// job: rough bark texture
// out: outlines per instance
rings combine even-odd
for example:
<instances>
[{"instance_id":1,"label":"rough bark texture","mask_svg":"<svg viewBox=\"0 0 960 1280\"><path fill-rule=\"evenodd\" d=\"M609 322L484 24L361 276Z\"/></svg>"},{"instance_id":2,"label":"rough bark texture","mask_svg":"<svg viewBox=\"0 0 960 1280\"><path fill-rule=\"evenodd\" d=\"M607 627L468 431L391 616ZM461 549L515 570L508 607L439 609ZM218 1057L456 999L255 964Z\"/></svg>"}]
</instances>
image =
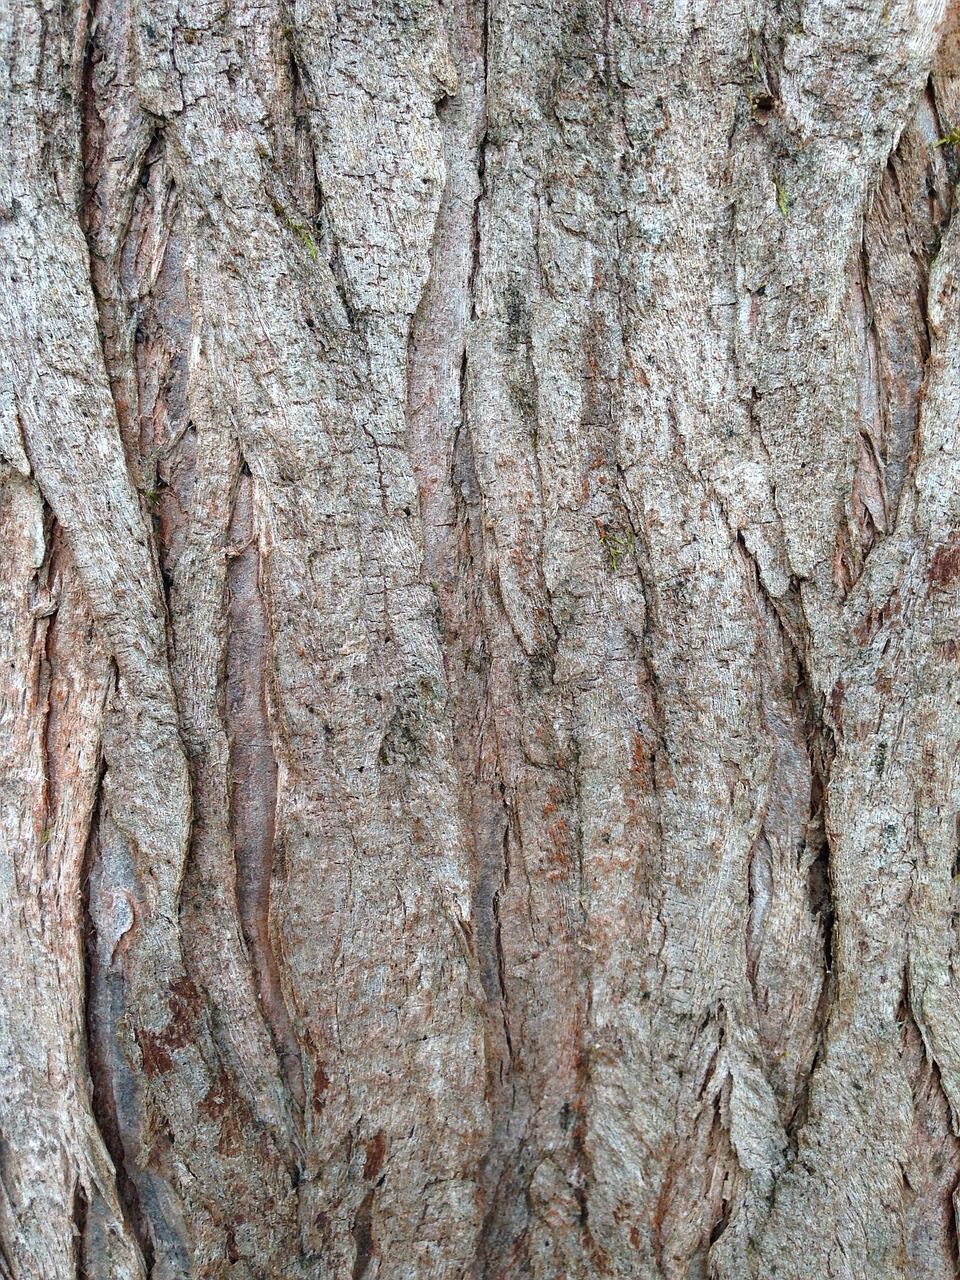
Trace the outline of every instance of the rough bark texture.
<instances>
[{"instance_id":1,"label":"rough bark texture","mask_svg":"<svg viewBox=\"0 0 960 1280\"><path fill-rule=\"evenodd\" d=\"M950 220L960 161L960 6L934 0L0 0L0 663L0 1279L5 1280L451 1280L946 1279L957 1275L960 1137L960 230Z\"/></svg>"}]
</instances>

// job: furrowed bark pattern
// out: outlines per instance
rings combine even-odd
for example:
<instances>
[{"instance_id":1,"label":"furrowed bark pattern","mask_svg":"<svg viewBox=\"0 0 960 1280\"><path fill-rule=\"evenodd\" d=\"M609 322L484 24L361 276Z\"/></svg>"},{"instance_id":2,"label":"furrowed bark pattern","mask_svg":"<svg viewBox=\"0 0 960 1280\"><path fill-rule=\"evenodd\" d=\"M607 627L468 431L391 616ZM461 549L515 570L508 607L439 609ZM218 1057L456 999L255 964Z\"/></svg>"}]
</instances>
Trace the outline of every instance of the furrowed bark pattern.
<instances>
[{"instance_id":1,"label":"furrowed bark pattern","mask_svg":"<svg viewBox=\"0 0 960 1280\"><path fill-rule=\"evenodd\" d=\"M4 123L0 183L5 369L0 379L2 972L0 983L0 1276L26 1277L539 1277L946 1277L956 1273L960 1145L960 994L954 974L958 919L960 564L958 233L951 217L960 151L960 12L946 0L676 5L663 0L230 1L98 0L91 6L7 2L2 17Z\"/></svg>"}]
</instances>

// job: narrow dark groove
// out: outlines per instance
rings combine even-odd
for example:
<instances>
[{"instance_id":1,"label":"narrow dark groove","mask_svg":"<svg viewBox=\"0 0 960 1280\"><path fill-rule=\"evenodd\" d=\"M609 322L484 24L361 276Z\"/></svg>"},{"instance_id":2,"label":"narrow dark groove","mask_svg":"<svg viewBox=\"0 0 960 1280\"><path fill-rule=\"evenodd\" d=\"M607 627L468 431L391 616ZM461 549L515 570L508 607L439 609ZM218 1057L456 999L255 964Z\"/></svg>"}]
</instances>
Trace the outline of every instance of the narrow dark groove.
<instances>
[{"instance_id":1,"label":"narrow dark groove","mask_svg":"<svg viewBox=\"0 0 960 1280\"><path fill-rule=\"evenodd\" d=\"M920 248L916 243L915 230L897 172L894 153L887 165L896 194L901 213L904 236L909 251L921 274L921 284L916 296L923 326L922 339L922 360L924 364L928 361L932 345L929 323L929 284L930 270L937 253L949 220L939 225L936 242L928 248ZM869 295L869 259L864 248L864 283Z\"/></svg>"},{"instance_id":2,"label":"narrow dark groove","mask_svg":"<svg viewBox=\"0 0 960 1280\"><path fill-rule=\"evenodd\" d=\"M303 65L297 48L292 17L285 4L282 10L285 23L284 32L288 45L288 67L290 74L292 94L291 104L295 129L299 130L305 122L307 126L305 139L309 148L312 162L313 176L316 181L318 172L317 159L309 124L305 117L308 112L315 109L315 103L311 101L309 73Z\"/></svg>"},{"instance_id":3,"label":"narrow dark groove","mask_svg":"<svg viewBox=\"0 0 960 1280\"><path fill-rule=\"evenodd\" d=\"M594 1237L590 1225L590 1191L596 1183L592 1159L587 1141L587 1120L588 1106L587 1095L590 1079L590 1053L584 1041L587 1028L590 1024L592 987L587 983L588 996L587 1005L579 1028L577 1058L577 1092L573 1107L572 1141L575 1183L573 1188L579 1211L578 1216L584 1254L590 1259L598 1274L610 1274L610 1259L606 1251Z\"/></svg>"},{"instance_id":4,"label":"narrow dark groove","mask_svg":"<svg viewBox=\"0 0 960 1280\"><path fill-rule=\"evenodd\" d=\"M477 168L478 188L473 207L472 226L472 241L473 251L467 286L467 290L470 303L470 319L472 324L477 319L476 302L476 286L481 264L481 228L480 224L482 204L487 197L486 172L486 154L489 143L489 131L486 125L477 147ZM467 356L465 350L464 355L464 380L465 382Z\"/></svg>"},{"instance_id":5,"label":"narrow dark groove","mask_svg":"<svg viewBox=\"0 0 960 1280\"><path fill-rule=\"evenodd\" d=\"M356 1250L352 1273L352 1280L362 1280L366 1273L375 1254L375 1242L373 1232L372 1215L375 1192L371 1188L366 1194L355 1216L352 1232Z\"/></svg>"},{"instance_id":6,"label":"narrow dark groove","mask_svg":"<svg viewBox=\"0 0 960 1280\"><path fill-rule=\"evenodd\" d=\"M940 113L932 71L928 76L924 86L924 94L929 104L937 126L938 137L943 137L946 131L945 124Z\"/></svg>"},{"instance_id":7,"label":"narrow dark groove","mask_svg":"<svg viewBox=\"0 0 960 1280\"><path fill-rule=\"evenodd\" d=\"M479 55L482 90L480 101L480 121L482 128L476 148L477 181L477 194L474 201L472 222L473 238L473 255L466 289L470 300L470 322L476 321L476 286L481 263L481 231L480 222L481 206L488 195L487 184L487 150L489 143L489 129L488 114L490 65L489 58L490 23L489 0L483 0L480 33Z\"/></svg>"},{"instance_id":8,"label":"narrow dark groove","mask_svg":"<svg viewBox=\"0 0 960 1280\"><path fill-rule=\"evenodd\" d=\"M835 915L832 879L832 859L828 833L824 830L822 846L808 868L808 893L811 912L820 920L823 932L824 964L827 981L824 987L825 994L829 989L831 976L833 972ZM821 813L826 813L824 801Z\"/></svg>"},{"instance_id":9,"label":"narrow dark groove","mask_svg":"<svg viewBox=\"0 0 960 1280\"><path fill-rule=\"evenodd\" d=\"M199 436L192 420L188 391L188 356L191 314L184 278L184 245L179 194L168 164L162 135L153 133L143 158L140 179L114 271L115 286L122 301L116 305L131 346L123 358L130 399L119 421L131 469L137 481L141 507L165 614L168 653L173 654L172 594L177 562L189 535Z\"/></svg>"},{"instance_id":10,"label":"narrow dark groove","mask_svg":"<svg viewBox=\"0 0 960 1280\"><path fill-rule=\"evenodd\" d=\"M494 892L492 899L492 911L494 923L493 933L496 956L496 967L504 1035L509 1062L512 1068L514 1055L509 1016L509 1001L505 961L502 942L502 929L499 904L501 891L499 889ZM509 827L505 831L504 841L506 846L509 840ZM509 856L505 849L504 858L507 863Z\"/></svg>"},{"instance_id":11,"label":"narrow dark groove","mask_svg":"<svg viewBox=\"0 0 960 1280\"><path fill-rule=\"evenodd\" d=\"M431 276L411 328L408 357L408 444L420 483L420 509L424 538L424 573L435 593L443 661L457 713L455 731L461 784L458 788L465 832L473 833L474 883L472 906L478 959L490 1018L499 1020L502 1040L492 1052L491 1077L503 1080L514 1062L499 900L508 885L512 820L497 759L487 759L486 734L493 713L490 704L490 665L482 593L483 533L480 495L469 424L469 326L476 319L476 291L480 260L480 206L484 197L485 101L464 74L460 94L445 105L442 115L446 146L475 150L476 192L465 224L463 206L449 184L466 180L462 171L452 161L431 248ZM450 270L457 270L457 286L467 290L470 311L466 331L448 335L438 323L451 286L444 283ZM461 343L457 367L456 406L450 421L432 406L443 394L435 383L444 368L444 344L452 339ZM456 247L467 240L470 261L457 261ZM450 494L450 512L438 516L444 490Z\"/></svg>"},{"instance_id":12,"label":"narrow dark groove","mask_svg":"<svg viewBox=\"0 0 960 1280\"><path fill-rule=\"evenodd\" d=\"M813 696L811 679L805 665L798 663L799 682L794 695L804 715L804 732L810 763L810 813L804 846L815 855L808 866L807 894L811 913L819 919L822 931L824 976L816 1018L820 1044L815 1057L815 1063L825 1050L828 1019L836 993L836 976L834 970L834 933L836 922L832 853L829 831L829 791L831 770L836 754L836 741L834 731L824 718L824 703Z\"/></svg>"},{"instance_id":13,"label":"narrow dark groove","mask_svg":"<svg viewBox=\"0 0 960 1280\"><path fill-rule=\"evenodd\" d=\"M89 1280L86 1264L86 1230L89 1207L88 1197L82 1183L78 1180L75 1185L73 1202L72 1223L74 1232L76 1280Z\"/></svg>"},{"instance_id":14,"label":"narrow dark groove","mask_svg":"<svg viewBox=\"0 0 960 1280\"><path fill-rule=\"evenodd\" d=\"M579 1222L584 1252L601 1275L609 1270L610 1262L607 1252L595 1239L590 1227L590 1208L589 1195L595 1181L592 1157L587 1141L588 1096L591 1082L590 1028L593 1022L594 977L591 952L583 949L583 1010L576 1027L576 1086L572 1143L576 1181L574 1191L579 1208ZM583 855L582 776L580 743L574 739L569 771L576 819L576 828L574 837L577 861L577 899L582 917L574 931L585 943L589 940L589 915L584 905L588 891Z\"/></svg>"},{"instance_id":15,"label":"narrow dark groove","mask_svg":"<svg viewBox=\"0 0 960 1280\"><path fill-rule=\"evenodd\" d=\"M56 673L56 626L59 601L54 594L62 553L62 535L60 527L48 503L43 499L45 557L36 575L36 594L38 598L31 612L34 618L34 626L42 632L37 670L37 706L41 708L43 753L41 844L41 857L43 864L42 883L56 883L56 878L50 876L50 863L55 851L50 847L49 836L55 813L57 785L57 756L54 745L59 712L58 702L53 698L53 683ZM47 920L47 912L52 905L42 893L39 905L46 924L56 929L63 926L61 919Z\"/></svg>"},{"instance_id":16,"label":"narrow dark groove","mask_svg":"<svg viewBox=\"0 0 960 1280\"><path fill-rule=\"evenodd\" d=\"M517 944L523 949L522 887L510 882L524 866L514 773L497 735L502 729L501 698L504 682L513 682L509 654L521 654L496 576L485 573L490 551L474 450L472 350L484 271L484 220L491 187L491 137L487 117L491 12L489 5L460 0L455 15L459 29L454 34L461 88L440 111L448 162L448 185L433 238L430 279L413 323L408 352L407 443L418 480L424 544L424 575L435 593L440 620L440 643L455 713L454 732L461 811L473 861L472 918L485 999L488 1095L492 1119L491 1139L479 1165L483 1218L477 1245L477 1275L502 1276L506 1256L519 1262L531 1244L526 1222L537 1214L529 1200L542 1140L531 1131L538 1103L516 1062L525 997L512 970ZM552 694L553 653L541 650L515 668L523 688L510 693L532 704ZM585 1191L570 1133L564 1133L559 1166Z\"/></svg>"}]
</instances>

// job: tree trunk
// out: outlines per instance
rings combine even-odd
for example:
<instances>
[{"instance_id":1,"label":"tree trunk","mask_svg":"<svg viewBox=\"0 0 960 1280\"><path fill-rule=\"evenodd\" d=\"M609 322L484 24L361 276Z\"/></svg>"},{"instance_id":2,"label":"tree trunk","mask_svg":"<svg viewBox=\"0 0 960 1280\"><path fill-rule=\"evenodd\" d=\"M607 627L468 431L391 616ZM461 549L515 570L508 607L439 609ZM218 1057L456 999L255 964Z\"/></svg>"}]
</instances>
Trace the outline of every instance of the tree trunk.
<instances>
[{"instance_id":1,"label":"tree trunk","mask_svg":"<svg viewBox=\"0 0 960 1280\"><path fill-rule=\"evenodd\" d=\"M540 0L62 0L0 0L4 120L0 158L0 661L0 1277L4 1280L451 1280L944 1279L957 1274L960 1161L960 234L949 218L960 164L960 7L946 0Z\"/></svg>"}]
</instances>

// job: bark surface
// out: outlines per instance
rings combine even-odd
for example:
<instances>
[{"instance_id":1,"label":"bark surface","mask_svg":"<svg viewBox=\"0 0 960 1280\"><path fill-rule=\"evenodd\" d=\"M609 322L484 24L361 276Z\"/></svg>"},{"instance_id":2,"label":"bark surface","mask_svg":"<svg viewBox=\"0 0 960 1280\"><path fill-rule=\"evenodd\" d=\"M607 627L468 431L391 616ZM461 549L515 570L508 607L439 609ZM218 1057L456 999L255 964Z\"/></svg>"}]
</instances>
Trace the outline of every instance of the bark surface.
<instances>
[{"instance_id":1,"label":"bark surface","mask_svg":"<svg viewBox=\"0 0 960 1280\"><path fill-rule=\"evenodd\" d=\"M960 234L950 218L960 164L960 6L937 0L0 0L0 1280L707 1280L944 1280L957 1274L960 1134Z\"/></svg>"}]
</instances>

